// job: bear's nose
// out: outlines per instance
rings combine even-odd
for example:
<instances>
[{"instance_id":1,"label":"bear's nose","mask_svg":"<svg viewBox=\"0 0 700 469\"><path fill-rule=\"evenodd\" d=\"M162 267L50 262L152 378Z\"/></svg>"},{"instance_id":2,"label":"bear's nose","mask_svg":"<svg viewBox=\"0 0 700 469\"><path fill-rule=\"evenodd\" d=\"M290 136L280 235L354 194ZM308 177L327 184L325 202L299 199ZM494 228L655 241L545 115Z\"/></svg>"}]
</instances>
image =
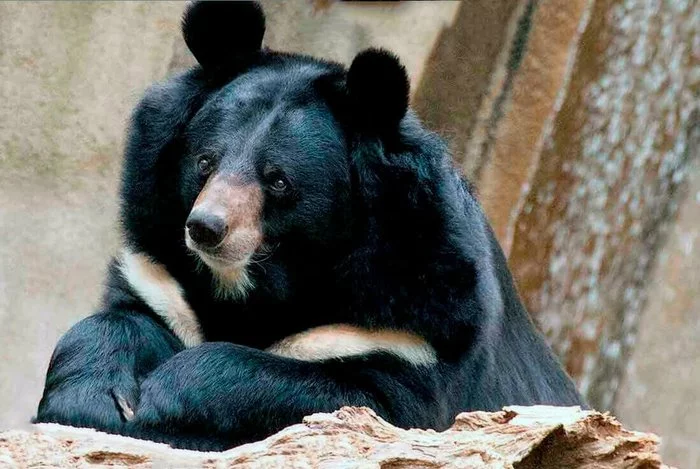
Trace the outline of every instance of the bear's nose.
<instances>
[{"instance_id":1,"label":"bear's nose","mask_svg":"<svg viewBox=\"0 0 700 469\"><path fill-rule=\"evenodd\" d=\"M228 227L224 219L216 215L200 211L193 211L186 221L186 225L190 238L198 245L205 248L213 248L220 244L224 239L228 232Z\"/></svg>"}]
</instances>

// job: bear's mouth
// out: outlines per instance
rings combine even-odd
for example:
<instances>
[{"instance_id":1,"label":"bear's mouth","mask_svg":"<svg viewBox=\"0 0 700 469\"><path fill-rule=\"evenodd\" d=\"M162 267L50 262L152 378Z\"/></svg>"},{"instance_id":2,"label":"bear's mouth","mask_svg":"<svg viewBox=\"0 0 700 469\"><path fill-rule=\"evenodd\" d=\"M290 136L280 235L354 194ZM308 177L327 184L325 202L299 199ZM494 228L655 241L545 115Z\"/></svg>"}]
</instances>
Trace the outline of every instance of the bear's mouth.
<instances>
[{"instance_id":1,"label":"bear's mouth","mask_svg":"<svg viewBox=\"0 0 700 469\"><path fill-rule=\"evenodd\" d=\"M210 177L196 199L185 224L185 244L219 280L221 284L236 288L235 284L247 279L247 269L257 251L261 249L263 238L261 218L262 214L262 190L258 184L245 182L234 175L216 173Z\"/></svg>"},{"instance_id":2,"label":"bear's mouth","mask_svg":"<svg viewBox=\"0 0 700 469\"><path fill-rule=\"evenodd\" d=\"M194 242L191 237L187 228L185 228L185 243L188 249L195 254L208 266L212 269L218 271L226 271L230 270L243 269L247 267L256 250L259 243L255 242L255 236L240 236L238 241L226 240L216 247L211 248L203 247Z\"/></svg>"},{"instance_id":3,"label":"bear's mouth","mask_svg":"<svg viewBox=\"0 0 700 469\"><path fill-rule=\"evenodd\" d=\"M207 269L213 274L214 280L213 285L216 297L223 299L243 299L254 286L253 281L248 272L248 268L255 253L255 249L243 251L236 249L224 242L215 249L205 249L197 245L191 238L185 228L185 243L192 254L196 256L202 266Z\"/></svg>"},{"instance_id":4,"label":"bear's mouth","mask_svg":"<svg viewBox=\"0 0 700 469\"><path fill-rule=\"evenodd\" d=\"M241 270L247 267L252 257L252 253L247 255L243 258L239 260L232 260L219 256L196 250L192 251L209 267L213 270L218 271Z\"/></svg>"}]
</instances>

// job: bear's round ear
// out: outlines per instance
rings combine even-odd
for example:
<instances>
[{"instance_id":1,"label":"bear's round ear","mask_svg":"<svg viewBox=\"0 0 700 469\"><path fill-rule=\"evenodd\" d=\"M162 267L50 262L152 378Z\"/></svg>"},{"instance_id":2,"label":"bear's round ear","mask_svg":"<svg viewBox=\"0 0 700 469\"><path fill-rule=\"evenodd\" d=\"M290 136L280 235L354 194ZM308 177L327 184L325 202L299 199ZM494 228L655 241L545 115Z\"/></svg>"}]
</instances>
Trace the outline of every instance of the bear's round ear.
<instances>
[{"instance_id":1,"label":"bear's round ear","mask_svg":"<svg viewBox=\"0 0 700 469\"><path fill-rule=\"evenodd\" d=\"M380 133L395 130L399 123L406 113L408 108L410 85L406 70L395 55L388 51L380 49L367 49L356 56L349 69L347 76L347 90L349 102L355 123L366 130Z\"/></svg>"},{"instance_id":2,"label":"bear's round ear","mask_svg":"<svg viewBox=\"0 0 700 469\"><path fill-rule=\"evenodd\" d=\"M195 1L190 4L184 14L182 22L182 33L187 46L201 66L206 70L212 70L225 69L235 65L240 60L250 56L260 50L265 29L265 18L261 6L256 2L240 1Z\"/></svg>"}]
</instances>

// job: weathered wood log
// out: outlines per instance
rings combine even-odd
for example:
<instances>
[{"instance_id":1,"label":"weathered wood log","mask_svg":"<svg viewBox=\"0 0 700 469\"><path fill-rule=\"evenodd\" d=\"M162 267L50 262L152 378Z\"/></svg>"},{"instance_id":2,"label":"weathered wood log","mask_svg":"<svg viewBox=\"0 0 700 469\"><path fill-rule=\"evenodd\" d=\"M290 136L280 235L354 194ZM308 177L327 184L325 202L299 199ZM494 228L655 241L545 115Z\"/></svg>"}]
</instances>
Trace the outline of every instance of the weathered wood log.
<instances>
[{"instance_id":1,"label":"weathered wood log","mask_svg":"<svg viewBox=\"0 0 700 469\"><path fill-rule=\"evenodd\" d=\"M371 409L345 407L331 414L316 414L306 417L302 423L289 427L262 441L245 445L220 453L177 450L161 444L81 429L49 424L35 425L31 431L12 430L0 434L0 467L133 467L137 468L164 467L188 468L193 467L256 467L265 468L286 467L358 468L563 468L663 468L658 452L659 441L656 435L625 430L611 415L574 408L535 406L531 407L509 407L500 412L473 412L460 414L451 428L444 432L399 429L382 420Z\"/></svg>"}]
</instances>

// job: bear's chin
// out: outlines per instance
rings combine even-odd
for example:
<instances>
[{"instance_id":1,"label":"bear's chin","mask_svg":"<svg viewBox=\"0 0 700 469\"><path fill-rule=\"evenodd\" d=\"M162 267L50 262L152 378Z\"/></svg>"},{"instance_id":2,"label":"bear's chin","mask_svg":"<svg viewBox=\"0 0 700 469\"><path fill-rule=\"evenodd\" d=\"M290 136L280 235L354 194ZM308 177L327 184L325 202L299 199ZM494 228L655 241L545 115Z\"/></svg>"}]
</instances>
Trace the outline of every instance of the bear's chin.
<instances>
[{"instance_id":1,"label":"bear's chin","mask_svg":"<svg viewBox=\"0 0 700 469\"><path fill-rule=\"evenodd\" d=\"M224 300L240 300L246 298L249 292L254 286L253 281L248 272L248 267L251 256L249 255L243 259L235 262L227 263L217 259L213 259L205 254L199 252L195 252L200 265L211 272L213 276L213 284L214 294L216 298Z\"/></svg>"}]
</instances>

